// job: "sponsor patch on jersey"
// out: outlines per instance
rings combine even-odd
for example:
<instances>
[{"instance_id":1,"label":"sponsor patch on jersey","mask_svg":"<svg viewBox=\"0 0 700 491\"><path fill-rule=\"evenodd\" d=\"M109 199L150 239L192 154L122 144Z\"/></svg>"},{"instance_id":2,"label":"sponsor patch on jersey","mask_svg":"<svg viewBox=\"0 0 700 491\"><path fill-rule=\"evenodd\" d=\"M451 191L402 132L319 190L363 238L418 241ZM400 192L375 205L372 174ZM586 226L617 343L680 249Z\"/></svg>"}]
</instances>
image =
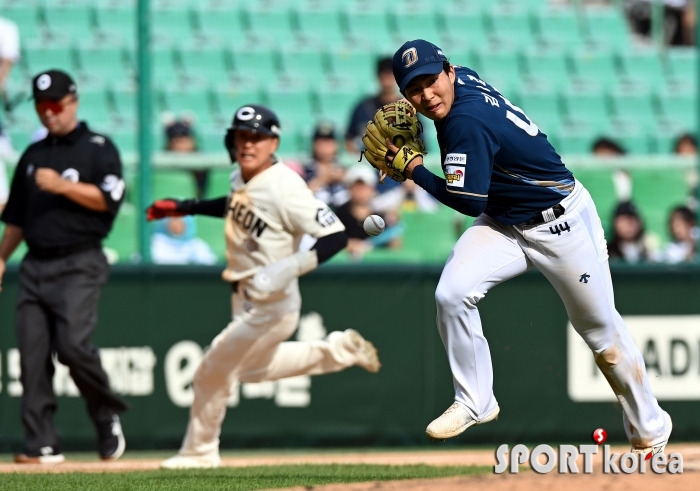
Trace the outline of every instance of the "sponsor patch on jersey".
<instances>
[{"instance_id":1,"label":"sponsor patch on jersey","mask_svg":"<svg viewBox=\"0 0 700 491\"><path fill-rule=\"evenodd\" d=\"M445 170L445 177L449 186L456 187L464 187L465 177L465 166L461 165L446 165Z\"/></svg>"},{"instance_id":2,"label":"sponsor patch on jersey","mask_svg":"<svg viewBox=\"0 0 700 491\"><path fill-rule=\"evenodd\" d=\"M451 153L446 155L444 165L459 165L466 166L467 158L467 154L457 154Z\"/></svg>"},{"instance_id":3,"label":"sponsor patch on jersey","mask_svg":"<svg viewBox=\"0 0 700 491\"><path fill-rule=\"evenodd\" d=\"M76 169L72 168L68 168L62 172L61 177L65 180L75 183L79 181L79 173Z\"/></svg>"},{"instance_id":4,"label":"sponsor patch on jersey","mask_svg":"<svg viewBox=\"0 0 700 491\"><path fill-rule=\"evenodd\" d=\"M92 143L96 144L99 146L104 146L104 145L106 141L105 137L99 135L95 135L91 137L89 141Z\"/></svg>"}]
</instances>

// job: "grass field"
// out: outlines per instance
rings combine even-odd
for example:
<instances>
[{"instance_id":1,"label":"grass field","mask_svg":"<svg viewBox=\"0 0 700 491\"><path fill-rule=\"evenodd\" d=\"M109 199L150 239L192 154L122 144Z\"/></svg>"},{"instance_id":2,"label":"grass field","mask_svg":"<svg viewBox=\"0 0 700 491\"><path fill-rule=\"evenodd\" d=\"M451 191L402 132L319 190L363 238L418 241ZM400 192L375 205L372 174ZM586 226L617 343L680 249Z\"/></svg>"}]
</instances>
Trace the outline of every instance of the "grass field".
<instances>
[{"instance_id":1,"label":"grass field","mask_svg":"<svg viewBox=\"0 0 700 491\"><path fill-rule=\"evenodd\" d=\"M163 490L174 491L223 490L232 491L253 490L301 486L313 486L327 484L459 476L491 473L491 467L469 466L438 467L423 465L399 466L371 465L286 465L237 468L224 468L208 470L166 471L155 471L120 473L13 474L0 475L0 488L4 491L24 490L41 491L75 491L79 490L102 491L150 491Z\"/></svg>"}]
</instances>

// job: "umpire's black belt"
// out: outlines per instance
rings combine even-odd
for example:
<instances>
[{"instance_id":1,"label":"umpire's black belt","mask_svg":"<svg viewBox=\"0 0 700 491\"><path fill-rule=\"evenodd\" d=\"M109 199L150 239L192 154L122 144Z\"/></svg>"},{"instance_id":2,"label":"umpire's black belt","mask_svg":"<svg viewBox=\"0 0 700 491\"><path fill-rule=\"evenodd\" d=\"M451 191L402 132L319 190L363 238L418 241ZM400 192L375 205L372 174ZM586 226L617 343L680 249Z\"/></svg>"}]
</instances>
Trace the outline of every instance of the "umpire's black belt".
<instances>
[{"instance_id":1,"label":"umpire's black belt","mask_svg":"<svg viewBox=\"0 0 700 491\"><path fill-rule=\"evenodd\" d=\"M557 204L551 208L537 213L534 217L527 221L520 224L520 226L530 226L537 225L549 222L554 220L559 217L565 213L565 209L561 204Z\"/></svg>"},{"instance_id":2,"label":"umpire's black belt","mask_svg":"<svg viewBox=\"0 0 700 491\"><path fill-rule=\"evenodd\" d=\"M52 248L34 247L36 246L29 247L29 253L34 257L38 259L55 259L65 257L77 253L95 249L101 249L101 243L98 241L93 241L85 243L62 247Z\"/></svg>"}]
</instances>

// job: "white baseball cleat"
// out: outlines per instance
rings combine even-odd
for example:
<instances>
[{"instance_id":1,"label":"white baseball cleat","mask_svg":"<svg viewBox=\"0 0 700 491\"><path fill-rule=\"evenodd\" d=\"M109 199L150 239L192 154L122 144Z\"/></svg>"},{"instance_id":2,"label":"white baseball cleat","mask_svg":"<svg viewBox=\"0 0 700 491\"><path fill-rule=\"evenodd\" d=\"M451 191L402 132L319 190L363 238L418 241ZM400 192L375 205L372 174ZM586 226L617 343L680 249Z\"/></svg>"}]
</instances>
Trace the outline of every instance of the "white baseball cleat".
<instances>
[{"instance_id":1,"label":"white baseball cleat","mask_svg":"<svg viewBox=\"0 0 700 491\"><path fill-rule=\"evenodd\" d=\"M179 454L164 461L160 465L161 469L170 469L168 470L180 469L216 468L221 466L220 456L213 457L207 456L185 456Z\"/></svg>"},{"instance_id":2,"label":"white baseball cleat","mask_svg":"<svg viewBox=\"0 0 700 491\"><path fill-rule=\"evenodd\" d=\"M648 460L659 453L663 453L670 437L672 430L672 422L669 414L664 411L664 418L667 423L668 431L665 435L665 439L663 441L651 446L647 447L632 447L631 452L638 455L644 456L644 460Z\"/></svg>"},{"instance_id":3,"label":"white baseball cleat","mask_svg":"<svg viewBox=\"0 0 700 491\"><path fill-rule=\"evenodd\" d=\"M426 429L426 434L430 439L437 440L443 440L457 436L473 425L486 423L497 419L500 409L498 406L488 415L480 421L473 419L462 404L455 402L439 417L432 421Z\"/></svg>"},{"instance_id":4,"label":"white baseball cleat","mask_svg":"<svg viewBox=\"0 0 700 491\"><path fill-rule=\"evenodd\" d=\"M381 366L378 356L377 350L372 343L364 339L360 333L352 329L348 329L344 332L349 338L351 342L358 352L358 360L356 364L371 373L377 373Z\"/></svg>"}]
</instances>

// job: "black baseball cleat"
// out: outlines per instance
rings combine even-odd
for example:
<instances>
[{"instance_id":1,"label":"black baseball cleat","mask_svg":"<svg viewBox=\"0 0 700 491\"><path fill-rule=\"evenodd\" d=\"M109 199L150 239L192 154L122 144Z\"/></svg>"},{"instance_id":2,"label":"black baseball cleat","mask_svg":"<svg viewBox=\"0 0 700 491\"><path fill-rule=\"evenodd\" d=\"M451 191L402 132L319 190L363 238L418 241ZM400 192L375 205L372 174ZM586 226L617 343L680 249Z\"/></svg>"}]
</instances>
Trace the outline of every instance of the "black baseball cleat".
<instances>
[{"instance_id":1,"label":"black baseball cleat","mask_svg":"<svg viewBox=\"0 0 700 491\"><path fill-rule=\"evenodd\" d=\"M41 448L37 451L25 451L24 453L16 455L14 459L15 463L26 464L55 464L65 462L65 457L57 447L46 446Z\"/></svg>"},{"instance_id":2,"label":"black baseball cleat","mask_svg":"<svg viewBox=\"0 0 700 491\"><path fill-rule=\"evenodd\" d=\"M97 423L98 443L98 450L102 460L111 461L116 460L124 454L125 446L125 441L119 417L113 414L112 419L103 422Z\"/></svg>"}]
</instances>

